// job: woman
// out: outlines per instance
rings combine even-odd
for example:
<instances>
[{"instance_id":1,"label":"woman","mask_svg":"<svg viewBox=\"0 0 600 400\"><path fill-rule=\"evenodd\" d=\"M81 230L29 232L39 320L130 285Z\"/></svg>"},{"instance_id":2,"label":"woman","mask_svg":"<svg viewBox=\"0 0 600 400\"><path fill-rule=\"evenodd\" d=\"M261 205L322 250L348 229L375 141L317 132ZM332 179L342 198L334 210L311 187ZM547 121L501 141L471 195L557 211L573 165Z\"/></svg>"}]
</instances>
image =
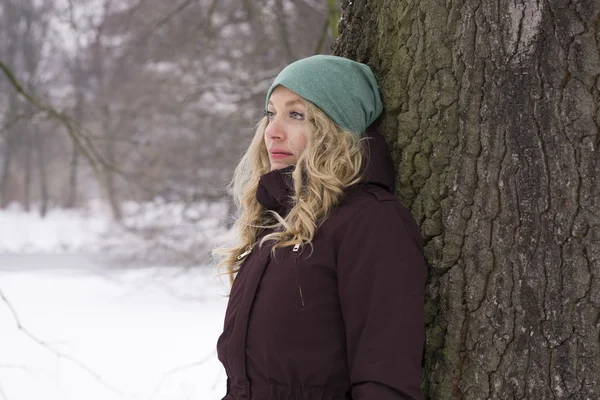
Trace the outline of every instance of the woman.
<instances>
[{"instance_id":1,"label":"woman","mask_svg":"<svg viewBox=\"0 0 600 400\"><path fill-rule=\"evenodd\" d=\"M395 196L393 163L385 140L372 125L382 110L377 84L369 66L339 57L318 55L292 63L278 75L267 94L267 109L248 150L236 170L233 182L234 191L241 213L236 223L240 246L217 251L225 256L219 265L229 272L232 285L223 331L218 342L218 356L228 374L226 400L344 400L422 399L420 380L424 332L424 289L427 273L419 228L408 211Z\"/></svg>"}]
</instances>

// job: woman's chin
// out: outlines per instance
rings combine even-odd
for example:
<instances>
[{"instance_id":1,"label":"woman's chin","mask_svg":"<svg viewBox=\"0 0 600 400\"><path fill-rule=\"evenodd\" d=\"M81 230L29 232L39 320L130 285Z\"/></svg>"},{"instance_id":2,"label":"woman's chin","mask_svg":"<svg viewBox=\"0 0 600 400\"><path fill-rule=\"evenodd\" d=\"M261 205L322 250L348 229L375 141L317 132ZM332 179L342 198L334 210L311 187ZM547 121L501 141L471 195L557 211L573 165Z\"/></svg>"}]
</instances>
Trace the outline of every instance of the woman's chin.
<instances>
[{"instance_id":1,"label":"woman's chin","mask_svg":"<svg viewBox=\"0 0 600 400\"><path fill-rule=\"evenodd\" d=\"M272 171L285 168L292 164L288 163L285 163L273 162L275 163L271 163L271 171Z\"/></svg>"}]
</instances>

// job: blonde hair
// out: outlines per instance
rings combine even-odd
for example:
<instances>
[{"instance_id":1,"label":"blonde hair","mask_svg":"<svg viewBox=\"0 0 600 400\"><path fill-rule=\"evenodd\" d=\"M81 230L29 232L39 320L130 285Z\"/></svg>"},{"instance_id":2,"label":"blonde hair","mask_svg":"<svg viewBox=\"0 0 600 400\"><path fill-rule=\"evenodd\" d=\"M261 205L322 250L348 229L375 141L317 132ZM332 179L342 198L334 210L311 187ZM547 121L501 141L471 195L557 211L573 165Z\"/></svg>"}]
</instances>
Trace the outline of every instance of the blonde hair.
<instances>
[{"instance_id":1,"label":"blonde hair","mask_svg":"<svg viewBox=\"0 0 600 400\"><path fill-rule=\"evenodd\" d=\"M325 220L331 210L343 201L345 188L359 182L362 178L361 173L366 153L365 138L360 138L340 128L328 116L312 103L306 100L306 148L299 156L292 174L294 193L291 200L292 207L288 214L284 217L271 210L267 210L256 200L256 193L261 175L271 171L270 160L264 140L264 134L269 120L265 116L259 123L252 141L235 170L234 176L230 186L233 190L234 201L241 212L234 225L239 245L232 247L213 249L213 255L222 255L218 268L222 275L228 275L231 285L243 260L238 260L238 256L255 245L259 236L265 228L275 230L261 238L259 247L266 241L273 241L272 254L277 248L299 244L310 244L317 230Z\"/></svg>"}]
</instances>

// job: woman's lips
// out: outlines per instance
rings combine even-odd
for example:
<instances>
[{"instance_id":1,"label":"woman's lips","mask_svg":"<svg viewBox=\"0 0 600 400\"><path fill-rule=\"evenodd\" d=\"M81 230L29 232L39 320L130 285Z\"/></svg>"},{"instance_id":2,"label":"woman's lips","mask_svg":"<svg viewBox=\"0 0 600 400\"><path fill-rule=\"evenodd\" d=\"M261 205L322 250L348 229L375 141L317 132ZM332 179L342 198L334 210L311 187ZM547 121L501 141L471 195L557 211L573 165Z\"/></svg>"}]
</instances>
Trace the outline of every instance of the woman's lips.
<instances>
[{"instance_id":1,"label":"woman's lips","mask_svg":"<svg viewBox=\"0 0 600 400\"><path fill-rule=\"evenodd\" d=\"M277 153L271 153L270 156L273 159L281 159L286 158L292 156L291 154Z\"/></svg>"}]
</instances>

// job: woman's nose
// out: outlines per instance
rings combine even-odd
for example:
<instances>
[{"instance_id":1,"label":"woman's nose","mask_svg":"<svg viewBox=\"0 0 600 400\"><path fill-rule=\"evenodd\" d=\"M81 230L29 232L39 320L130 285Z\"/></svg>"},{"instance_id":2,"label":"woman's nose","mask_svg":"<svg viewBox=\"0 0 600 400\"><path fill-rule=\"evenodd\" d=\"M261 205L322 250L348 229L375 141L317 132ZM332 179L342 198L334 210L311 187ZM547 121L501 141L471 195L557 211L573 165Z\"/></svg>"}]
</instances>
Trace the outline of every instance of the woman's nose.
<instances>
[{"instance_id":1,"label":"woman's nose","mask_svg":"<svg viewBox=\"0 0 600 400\"><path fill-rule=\"evenodd\" d=\"M277 140L277 139L281 140L285 138L285 129L279 119L275 116L268 124L265 131L268 138L272 140Z\"/></svg>"}]
</instances>

